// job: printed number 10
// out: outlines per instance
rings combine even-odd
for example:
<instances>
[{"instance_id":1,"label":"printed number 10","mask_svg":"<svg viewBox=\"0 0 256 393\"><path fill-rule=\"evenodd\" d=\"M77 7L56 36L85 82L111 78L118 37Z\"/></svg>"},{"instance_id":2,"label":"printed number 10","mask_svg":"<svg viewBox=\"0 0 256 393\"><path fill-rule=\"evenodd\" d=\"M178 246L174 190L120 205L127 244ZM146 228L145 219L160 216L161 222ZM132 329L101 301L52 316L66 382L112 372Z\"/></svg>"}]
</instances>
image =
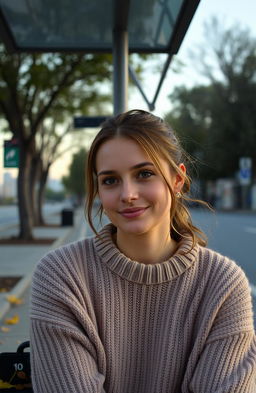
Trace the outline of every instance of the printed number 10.
<instances>
[{"instance_id":1,"label":"printed number 10","mask_svg":"<svg viewBox=\"0 0 256 393\"><path fill-rule=\"evenodd\" d=\"M16 371L22 371L23 369L23 364L21 363L15 363L14 366Z\"/></svg>"}]
</instances>

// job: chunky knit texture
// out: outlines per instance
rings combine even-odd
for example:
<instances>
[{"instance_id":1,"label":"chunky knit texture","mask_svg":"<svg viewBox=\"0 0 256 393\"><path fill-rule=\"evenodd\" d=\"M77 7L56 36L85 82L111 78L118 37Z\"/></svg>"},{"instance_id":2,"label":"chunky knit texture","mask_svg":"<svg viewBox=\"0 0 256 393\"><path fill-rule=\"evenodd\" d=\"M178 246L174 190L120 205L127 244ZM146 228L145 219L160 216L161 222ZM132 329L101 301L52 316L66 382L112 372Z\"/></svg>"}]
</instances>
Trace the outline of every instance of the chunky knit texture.
<instances>
[{"instance_id":1,"label":"chunky knit texture","mask_svg":"<svg viewBox=\"0 0 256 393\"><path fill-rule=\"evenodd\" d=\"M252 304L248 282L243 272L233 261L209 249L197 246L191 250L191 239L184 239L175 255L169 260L159 264L145 265L129 259L118 250L112 240L113 227L110 223L100 232L100 237L79 241L50 252L39 263L34 274L31 303L31 362L34 393L220 393L256 393L256 344L253 326Z\"/></svg>"}]
</instances>

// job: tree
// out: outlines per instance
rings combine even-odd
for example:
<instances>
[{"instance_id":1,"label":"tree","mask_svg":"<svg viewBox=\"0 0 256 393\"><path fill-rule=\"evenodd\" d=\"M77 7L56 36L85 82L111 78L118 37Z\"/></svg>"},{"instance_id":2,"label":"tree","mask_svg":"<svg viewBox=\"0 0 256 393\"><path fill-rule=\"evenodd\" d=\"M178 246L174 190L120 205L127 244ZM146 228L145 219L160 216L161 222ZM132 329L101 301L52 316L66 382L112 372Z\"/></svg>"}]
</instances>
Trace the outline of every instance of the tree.
<instances>
[{"instance_id":1,"label":"tree","mask_svg":"<svg viewBox=\"0 0 256 393\"><path fill-rule=\"evenodd\" d=\"M256 99L256 40L250 36L249 31L234 26L226 29L214 18L206 26L206 32L207 42L199 48L193 57L202 75L206 76L207 84L190 88L181 87L174 90L170 97L174 103L174 109L167 117L177 128L182 137L190 141L190 152L200 156L207 165L201 167L201 173L204 177L213 178L233 176L238 169L238 164L240 156L250 156L253 160L254 172L256 168ZM192 149L192 140L194 140Z\"/></svg>"},{"instance_id":2,"label":"tree","mask_svg":"<svg viewBox=\"0 0 256 393\"><path fill-rule=\"evenodd\" d=\"M19 238L30 239L34 236L32 232L33 220L31 196L31 188L33 184L31 171L33 167L33 160L37 154L37 144L36 137L40 131L44 119L55 110L69 108L81 108L81 96L86 103L95 102L98 83L109 79L111 67L111 57L107 55L59 54L45 54L39 55L17 54L11 55L6 53L3 47L0 47L0 111L8 123L13 136L18 139L20 150L20 163L18 179L18 191L20 226Z\"/></svg>"},{"instance_id":3,"label":"tree","mask_svg":"<svg viewBox=\"0 0 256 393\"><path fill-rule=\"evenodd\" d=\"M85 169L87 153L86 149L83 148L73 155L72 161L69 168L69 174L62 178L62 182L67 191L71 193L76 196L78 203L81 204L86 191L85 188Z\"/></svg>"},{"instance_id":4,"label":"tree","mask_svg":"<svg viewBox=\"0 0 256 393\"><path fill-rule=\"evenodd\" d=\"M59 147L67 135L70 134L72 128L70 124L64 126L61 132L57 132L57 124L53 118L51 122L45 121L41 126L40 131L37 136L37 147L35 155L33 157L33 162L31 170L30 182L32 210L33 216L33 221L34 225L45 225L43 214L43 205L46 186L50 168L53 163L65 153L65 150L59 151ZM68 152L79 145L74 143L73 145L68 147Z\"/></svg>"}]
</instances>

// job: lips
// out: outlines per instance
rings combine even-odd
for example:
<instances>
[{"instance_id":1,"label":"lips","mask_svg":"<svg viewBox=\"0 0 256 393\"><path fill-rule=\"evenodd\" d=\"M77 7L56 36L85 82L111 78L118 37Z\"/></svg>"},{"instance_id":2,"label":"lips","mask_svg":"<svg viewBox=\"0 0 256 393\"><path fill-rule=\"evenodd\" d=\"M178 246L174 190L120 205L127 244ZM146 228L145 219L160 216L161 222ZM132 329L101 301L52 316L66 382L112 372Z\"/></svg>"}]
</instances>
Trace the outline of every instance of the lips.
<instances>
[{"instance_id":1,"label":"lips","mask_svg":"<svg viewBox=\"0 0 256 393\"><path fill-rule=\"evenodd\" d=\"M126 218L132 218L137 217L144 213L147 208L148 207L137 207L135 208L128 208L121 211L120 212L121 215Z\"/></svg>"}]
</instances>

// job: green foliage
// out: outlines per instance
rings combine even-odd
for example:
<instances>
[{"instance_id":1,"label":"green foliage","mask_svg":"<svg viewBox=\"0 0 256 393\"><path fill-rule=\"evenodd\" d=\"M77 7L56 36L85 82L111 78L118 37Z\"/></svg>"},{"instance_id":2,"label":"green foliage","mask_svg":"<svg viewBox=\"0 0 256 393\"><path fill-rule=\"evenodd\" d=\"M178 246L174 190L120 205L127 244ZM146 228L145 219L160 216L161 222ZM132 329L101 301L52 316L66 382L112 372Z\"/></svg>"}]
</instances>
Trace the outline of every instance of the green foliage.
<instances>
[{"instance_id":1,"label":"green foliage","mask_svg":"<svg viewBox=\"0 0 256 393\"><path fill-rule=\"evenodd\" d=\"M63 117L76 111L80 111L84 113L88 112L90 107L100 101L106 102L110 98L105 94L101 95L99 92L100 83L109 81L112 65L111 55L93 55L48 53L44 54L7 54L3 46L0 46L0 112L7 120L11 126L11 130L18 133L22 123L23 127L28 137L33 131L33 127L37 126L45 117L57 112ZM11 113L15 114L16 121L11 117Z\"/></svg>"},{"instance_id":2,"label":"green foliage","mask_svg":"<svg viewBox=\"0 0 256 393\"><path fill-rule=\"evenodd\" d=\"M214 179L220 177L234 177L239 167L239 158L244 156L253 158L254 174L256 170L256 66L256 41L248 32L235 27L223 30L215 18L208 27L208 35L213 38L197 52L196 63L208 80L208 84L190 88L182 87L177 87L170 96L171 100L174 105L173 110L166 116L166 120L175 128L186 150L191 154L198 158L200 163L200 176L206 179Z\"/></svg>"},{"instance_id":3,"label":"green foliage","mask_svg":"<svg viewBox=\"0 0 256 393\"><path fill-rule=\"evenodd\" d=\"M47 188L45 192L45 199L49 201L60 202L64 200L65 198L65 192L64 190L58 191L52 190L51 188Z\"/></svg>"},{"instance_id":4,"label":"green foliage","mask_svg":"<svg viewBox=\"0 0 256 393\"><path fill-rule=\"evenodd\" d=\"M68 175L62 178L62 182L66 190L73 194L77 196L78 200L80 200L80 202L82 198L85 194L85 167L86 163L87 151L83 148L73 155L72 160L72 161L69 167L69 171Z\"/></svg>"}]
</instances>

